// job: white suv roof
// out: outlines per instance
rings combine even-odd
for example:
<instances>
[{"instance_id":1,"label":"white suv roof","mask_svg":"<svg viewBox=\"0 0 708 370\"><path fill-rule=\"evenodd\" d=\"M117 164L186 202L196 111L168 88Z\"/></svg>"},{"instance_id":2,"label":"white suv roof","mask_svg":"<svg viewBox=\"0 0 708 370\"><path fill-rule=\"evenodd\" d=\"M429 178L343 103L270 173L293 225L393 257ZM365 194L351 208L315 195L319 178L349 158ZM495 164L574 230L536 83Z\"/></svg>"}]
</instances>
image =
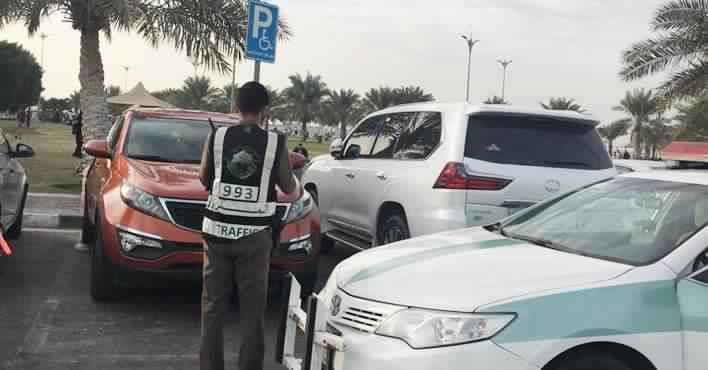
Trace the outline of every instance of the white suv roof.
<instances>
[{"instance_id":1,"label":"white suv roof","mask_svg":"<svg viewBox=\"0 0 708 370\"><path fill-rule=\"evenodd\" d=\"M436 111L461 111L466 114L481 113L505 113L527 115L533 115L568 119L572 120L583 121L596 126L599 122L595 117L589 114L572 111L547 110L536 108L525 108L508 105L491 105L483 104L479 105L466 103L449 103L427 102L425 103L416 103L400 105L392 107L376 112L372 115L377 115L402 112L431 110Z\"/></svg>"}]
</instances>

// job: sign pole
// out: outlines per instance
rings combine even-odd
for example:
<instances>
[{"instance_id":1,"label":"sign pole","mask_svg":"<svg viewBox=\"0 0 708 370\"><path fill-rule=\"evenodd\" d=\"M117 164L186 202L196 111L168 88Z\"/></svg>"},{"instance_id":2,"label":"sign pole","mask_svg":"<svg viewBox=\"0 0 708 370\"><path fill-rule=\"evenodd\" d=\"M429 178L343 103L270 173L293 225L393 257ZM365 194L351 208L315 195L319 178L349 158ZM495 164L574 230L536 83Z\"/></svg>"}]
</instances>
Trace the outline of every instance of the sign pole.
<instances>
[{"instance_id":1,"label":"sign pole","mask_svg":"<svg viewBox=\"0 0 708 370\"><path fill-rule=\"evenodd\" d=\"M261 69L261 62L259 61L255 61L254 74L254 81L258 82L260 81Z\"/></svg>"}]
</instances>

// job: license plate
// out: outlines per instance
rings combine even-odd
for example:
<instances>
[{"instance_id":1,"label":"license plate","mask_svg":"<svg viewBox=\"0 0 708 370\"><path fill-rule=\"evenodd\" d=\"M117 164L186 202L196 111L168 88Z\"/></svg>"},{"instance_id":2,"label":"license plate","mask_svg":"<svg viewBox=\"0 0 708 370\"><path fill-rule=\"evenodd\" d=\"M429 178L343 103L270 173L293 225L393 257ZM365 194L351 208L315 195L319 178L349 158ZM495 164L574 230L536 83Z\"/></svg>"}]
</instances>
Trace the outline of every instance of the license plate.
<instances>
[{"instance_id":1,"label":"license plate","mask_svg":"<svg viewBox=\"0 0 708 370\"><path fill-rule=\"evenodd\" d=\"M259 191L259 187L244 186L225 184L221 184L221 197L227 199L241 201L254 201L258 200Z\"/></svg>"}]
</instances>

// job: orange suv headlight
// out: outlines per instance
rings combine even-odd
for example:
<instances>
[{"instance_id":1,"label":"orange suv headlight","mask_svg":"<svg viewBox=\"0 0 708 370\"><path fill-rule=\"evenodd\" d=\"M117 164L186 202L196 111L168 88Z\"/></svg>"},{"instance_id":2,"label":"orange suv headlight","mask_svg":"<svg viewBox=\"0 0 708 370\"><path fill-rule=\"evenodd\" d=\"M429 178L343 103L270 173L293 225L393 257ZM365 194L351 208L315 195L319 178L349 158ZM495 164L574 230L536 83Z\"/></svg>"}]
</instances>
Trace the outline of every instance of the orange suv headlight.
<instances>
[{"instance_id":1,"label":"orange suv headlight","mask_svg":"<svg viewBox=\"0 0 708 370\"><path fill-rule=\"evenodd\" d=\"M121 187L121 196L126 205L138 211L166 221L170 221L166 211L157 197L142 190L126 182L124 182Z\"/></svg>"}]
</instances>

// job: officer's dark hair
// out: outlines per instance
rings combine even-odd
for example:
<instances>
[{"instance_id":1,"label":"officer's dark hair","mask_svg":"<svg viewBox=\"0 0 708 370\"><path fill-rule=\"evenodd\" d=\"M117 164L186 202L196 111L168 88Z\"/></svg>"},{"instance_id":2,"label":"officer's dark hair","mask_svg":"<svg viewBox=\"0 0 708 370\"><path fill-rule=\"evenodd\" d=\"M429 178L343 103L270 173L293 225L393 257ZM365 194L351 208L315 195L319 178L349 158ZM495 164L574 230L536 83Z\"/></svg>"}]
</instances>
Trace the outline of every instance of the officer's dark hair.
<instances>
[{"instance_id":1,"label":"officer's dark hair","mask_svg":"<svg viewBox=\"0 0 708 370\"><path fill-rule=\"evenodd\" d=\"M270 98L267 90L263 85L255 81L244 84L239 90L238 97L238 102L239 110L244 113L259 113L270 104Z\"/></svg>"}]
</instances>

